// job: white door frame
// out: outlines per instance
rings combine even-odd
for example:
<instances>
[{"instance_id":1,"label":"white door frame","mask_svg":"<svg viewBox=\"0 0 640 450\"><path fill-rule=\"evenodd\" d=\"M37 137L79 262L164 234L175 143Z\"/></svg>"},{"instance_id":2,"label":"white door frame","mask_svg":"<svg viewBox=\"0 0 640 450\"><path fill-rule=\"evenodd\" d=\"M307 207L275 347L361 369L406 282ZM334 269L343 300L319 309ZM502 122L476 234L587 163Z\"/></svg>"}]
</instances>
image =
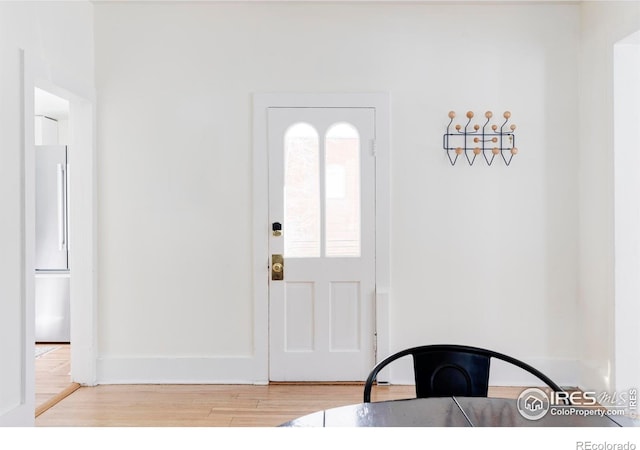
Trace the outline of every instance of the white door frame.
<instances>
[{"instance_id":1,"label":"white door frame","mask_svg":"<svg viewBox=\"0 0 640 450\"><path fill-rule=\"evenodd\" d=\"M268 147L267 143L268 129L267 108L282 107L328 107L375 108L376 150L376 211L375 215L376 273L376 303L375 307L376 327L376 360L388 353L388 296L390 277L390 116L389 94L384 93L324 94L270 93L253 95L253 252L254 322L254 339L255 383L269 383L269 236Z\"/></svg>"},{"instance_id":2,"label":"white door frame","mask_svg":"<svg viewBox=\"0 0 640 450\"><path fill-rule=\"evenodd\" d=\"M637 274L640 269L640 247L638 243L640 236L640 203L638 171L639 158L637 151L640 140L637 125L640 118L640 88L637 82L640 71L640 30L614 44L614 139L615 245L615 264L614 339L613 390L621 392L639 388L637 383L640 378L640 362L631 356L638 353L640 342L640 331L637 324L640 319L640 307L638 300L640 289Z\"/></svg>"},{"instance_id":3,"label":"white door frame","mask_svg":"<svg viewBox=\"0 0 640 450\"><path fill-rule=\"evenodd\" d=\"M34 343L35 302L34 281L35 215L31 213L35 208L34 88L37 87L69 101L69 168L70 186L69 195L71 206L69 212L69 265L71 272L70 293L71 307L71 380L84 385L96 385L97 313L97 194L95 124L95 89L54 70L30 52L24 52L24 136L25 170L24 186L25 196L25 247L26 319L29 332L27 342ZM27 354L34 354L30 345ZM33 377L33 373L26 375Z\"/></svg>"}]
</instances>

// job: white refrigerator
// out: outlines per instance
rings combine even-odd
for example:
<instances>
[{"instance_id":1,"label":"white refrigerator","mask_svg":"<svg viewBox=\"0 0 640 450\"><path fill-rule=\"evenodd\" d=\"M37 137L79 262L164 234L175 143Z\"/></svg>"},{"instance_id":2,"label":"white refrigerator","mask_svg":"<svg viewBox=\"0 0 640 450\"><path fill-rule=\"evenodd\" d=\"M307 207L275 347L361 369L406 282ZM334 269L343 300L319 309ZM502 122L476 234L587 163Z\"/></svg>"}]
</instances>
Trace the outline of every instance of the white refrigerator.
<instances>
[{"instance_id":1,"label":"white refrigerator","mask_svg":"<svg viewBox=\"0 0 640 450\"><path fill-rule=\"evenodd\" d=\"M35 304L35 334L36 342L70 342L70 297L69 293L70 277L68 254L68 214L67 147L63 145L36 145L36 231Z\"/></svg>"}]
</instances>

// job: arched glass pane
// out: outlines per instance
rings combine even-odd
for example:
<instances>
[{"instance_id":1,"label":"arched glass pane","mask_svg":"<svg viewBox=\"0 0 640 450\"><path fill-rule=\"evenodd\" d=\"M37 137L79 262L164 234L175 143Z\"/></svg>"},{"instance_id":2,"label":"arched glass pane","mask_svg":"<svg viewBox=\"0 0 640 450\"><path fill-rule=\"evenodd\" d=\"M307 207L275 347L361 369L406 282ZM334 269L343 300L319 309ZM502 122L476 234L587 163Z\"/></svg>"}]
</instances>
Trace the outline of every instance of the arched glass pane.
<instances>
[{"instance_id":1,"label":"arched glass pane","mask_svg":"<svg viewBox=\"0 0 640 450\"><path fill-rule=\"evenodd\" d=\"M361 206L360 183L360 140L358 131L355 127L347 123L338 123L328 129L325 139L325 201L326 257L359 257L361 252Z\"/></svg>"},{"instance_id":2,"label":"arched glass pane","mask_svg":"<svg viewBox=\"0 0 640 450\"><path fill-rule=\"evenodd\" d=\"M311 125L304 123L299 123L290 127L284 136L285 158L284 214L285 225L283 231L285 250L285 257L320 257L320 221L319 138L318 133Z\"/></svg>"}]
</instances>

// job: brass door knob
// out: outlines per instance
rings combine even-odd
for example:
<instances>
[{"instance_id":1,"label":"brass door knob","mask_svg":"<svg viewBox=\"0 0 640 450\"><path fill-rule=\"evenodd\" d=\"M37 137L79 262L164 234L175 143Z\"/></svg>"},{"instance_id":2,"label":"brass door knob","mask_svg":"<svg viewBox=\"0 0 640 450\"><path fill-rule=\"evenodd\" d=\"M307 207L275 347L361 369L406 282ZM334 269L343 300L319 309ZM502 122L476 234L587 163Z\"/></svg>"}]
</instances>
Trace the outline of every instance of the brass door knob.
<instances>
[{"instance_id":1,"label":"brass door knob","mask_svg":"<svg viewBox=\"0 0 640 450\"><path fill-rule=\"evenodd\" d=\"M271 280L283 280L284 276L284 260L282 254L273 254L271 262Z\"/></svg>"}]
</instances>

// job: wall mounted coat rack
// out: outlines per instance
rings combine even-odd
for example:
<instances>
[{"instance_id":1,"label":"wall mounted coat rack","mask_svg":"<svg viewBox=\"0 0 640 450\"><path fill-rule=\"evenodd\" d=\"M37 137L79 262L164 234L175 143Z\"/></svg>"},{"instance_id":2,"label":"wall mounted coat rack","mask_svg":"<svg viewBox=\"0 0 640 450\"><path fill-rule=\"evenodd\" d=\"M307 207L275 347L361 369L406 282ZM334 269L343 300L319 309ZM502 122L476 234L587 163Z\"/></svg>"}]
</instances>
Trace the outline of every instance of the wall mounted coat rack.
<instances>
[{"instance_id":1,"label":"wall mounted coat rack","mask_svg":"<svg viewBox=\"0 0 640 450\"><path fill-rule=\"evenodd\" d=\"M466 113L467 121L466 125L455 124L455 131L450 129L456 115L455 111L450 111L448 115L450 121L446 129L446 133L443 137L443 146L452 165L455 165L460 155L464 154L469 165L473 165L477 156L481 154L488 165L492 164L496 156L500 155L508 167L514 155L518 154L518 150L515 146L515 136L514 131L517 127L513 124L506 128L511 116L510 111L505 111L503 115L505 120L500 127L495 124L488 126L493 116L491 110L485 113L486 121L482 127L478 124L470 126L474 114L471 110Z\"/></svg>"}]
</instances>

